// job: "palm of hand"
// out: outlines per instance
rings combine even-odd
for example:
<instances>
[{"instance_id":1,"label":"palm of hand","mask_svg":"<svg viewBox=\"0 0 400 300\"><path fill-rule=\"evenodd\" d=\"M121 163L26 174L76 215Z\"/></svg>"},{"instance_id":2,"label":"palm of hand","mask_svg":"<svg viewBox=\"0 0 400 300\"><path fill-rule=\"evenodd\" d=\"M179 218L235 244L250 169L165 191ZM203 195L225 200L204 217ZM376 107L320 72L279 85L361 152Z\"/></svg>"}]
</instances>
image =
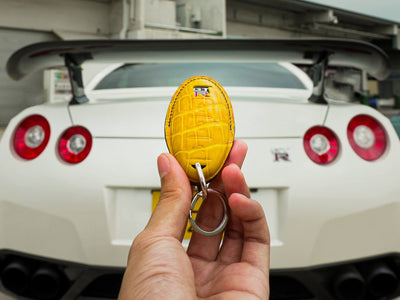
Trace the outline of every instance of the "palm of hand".
<instances>
[{"instance_id":1,"label":"palm of hand","mask_svg":"<svg viewBox=\"0 0 400 300\"><path fill-rule=\"evenodd\" d=\"M269 295L269 235L268 226L261 206L257 201L251 200L248 188L240 169L248 147L240 141L235 142L221 175L213 181L213 188L226 195L230 209L229 220L221 247L222 234L210 237L206 237L194 232L186 253L181 243L186 225L192 192L186 175L175 159L169 155L159 156L158 164L162 185L160 201L144 231L136 237L129 254L127 269L125 273L119 297L123 299L239 299L267 299ZM202 206L196 220L198 225L206 230L214 229L221 216L215 215L219 202L208 198Z\"/></svg>"},{"instance_id":2,"label":"palm of hand","mask_svg":"<svg viewBox=\"0 0 400 300\"><path fill-rule=\"evenodd\" d=\"M269 294L268 285L268 278L266 278L266 274L259 269L249 264L241 262L227 265L217 262L207 262L193 257L191 260L195 275L195 284L198 297L205 299L217 298L232 299L262 299Z\"/></svg>"},{"instance_id":3,"label":"palm of hand","mask_svg":"<svg viewBox=\"0 0 400 300\"><path fill-rule=\"evenodd\" d=\"M220 246L222 234L212 237L206 237L194 232L187 252L191 261L195 277L195 284L198 297L208 299L266 299L269 295L269 235L268 226L262 209L256 201L248 199L250 194L240 169L242 161L238 160L236 164L225 168L220 176L218 176L212 186L216 190L222 191L227 196L231 212L222 245ZM217 201L211 199L204 202L197 217L196 222L206 228L211 229L216 227L216 223L222 217L218 215Z\"/></svg>"}]
</instances>

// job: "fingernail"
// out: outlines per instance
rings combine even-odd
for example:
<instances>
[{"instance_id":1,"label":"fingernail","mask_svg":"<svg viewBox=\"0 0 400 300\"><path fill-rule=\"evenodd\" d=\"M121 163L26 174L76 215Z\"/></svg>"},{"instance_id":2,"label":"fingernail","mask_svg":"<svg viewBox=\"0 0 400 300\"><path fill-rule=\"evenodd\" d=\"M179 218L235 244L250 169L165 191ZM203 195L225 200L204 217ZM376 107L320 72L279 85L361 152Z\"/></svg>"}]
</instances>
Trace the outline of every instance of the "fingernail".
<instances>
[{"instance_id":1,"label":"fingernail","mask_svg":"<svg viewBox=\"0 0 400 300\"><path fill-rule=\"evenodd\" d=\"M244 200L247 201L250 199L244 195L240 193L237 193L238 196Z\"/></svg>"},{"instance_id":2,"label":"fingernail","mask_svg":"<svg viewBox=\"0 0 400 300\"><path fill-rule=\"evenodd\" d=\"M161 154L158 158L157 162L159 175L161 179L169 173L170 169L170 165L168 157L164 154Z\"/></svg>"}]
</instances>

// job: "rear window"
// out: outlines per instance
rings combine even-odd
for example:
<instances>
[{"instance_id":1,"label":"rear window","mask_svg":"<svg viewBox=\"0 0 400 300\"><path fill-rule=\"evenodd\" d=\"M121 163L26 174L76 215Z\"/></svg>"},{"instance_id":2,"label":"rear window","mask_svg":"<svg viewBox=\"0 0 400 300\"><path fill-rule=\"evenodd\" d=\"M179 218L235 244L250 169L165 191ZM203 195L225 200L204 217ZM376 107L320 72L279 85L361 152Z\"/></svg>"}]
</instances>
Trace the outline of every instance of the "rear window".
<instances>
[{"instance_id":1,"label":"rear window","mask_svg":"<svg viewBox=\"0 0 400 300\"><path fill-rule=\"evenodd\" d=\"M145 87L155 87L178 86L184 81L192 76L205 75L217 80L222 86L247 87L261 87L278 88L301 89L306 89L303 83L290 71L278 63L163 63L161 64L128 64L116 69L101 80L94 90Z\"/></svg>"}]
</instances>

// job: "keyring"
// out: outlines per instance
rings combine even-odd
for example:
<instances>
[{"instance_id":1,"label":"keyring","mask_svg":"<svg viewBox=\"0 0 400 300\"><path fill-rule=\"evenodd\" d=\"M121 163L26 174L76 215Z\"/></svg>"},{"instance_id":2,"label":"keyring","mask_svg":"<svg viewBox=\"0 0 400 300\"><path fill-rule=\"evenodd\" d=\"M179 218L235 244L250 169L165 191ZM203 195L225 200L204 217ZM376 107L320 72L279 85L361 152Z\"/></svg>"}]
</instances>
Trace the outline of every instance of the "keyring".
<instances>
[{"instance_id":1,"label":"keyring","mask_svg":"<svg viewBox=\"0 0 400 300\"><path fill-rule=\"evenodd\" d=\"M198 173L200 184L200 191L196 193L192 200L191 206L189 214L189 219L192 226L197 232L205 236L213 236L218 234L224 230L227 224L228 218L227 208L225 199L224 195L217 191L208 187L200 164L196 162L196 169ZM192 215L192 212L199 198L202 198L204 202L210 194L215 194L220 200L223 206L224 216L221 222L217 228L211 231L206 231L200 228L197 224Z\"/></svg>"},{"instance_id":2,"label":"keyring","mask_svg":"<svg viewBox=\"0 0 400 300\"><path fill-rule=\"evenodd\" d=\"M227 224L228 220L227 208L225 200L225 198L221 193L210 188L207 189L208 195L213 194L215 194L220 200L223 206L224 212L224 216L221 222L217 228L211 231L206 231L200 228L197 224L192 215L192 212L199 198L202 198L204 202L203 196L203 192L201 191L195 194L192 201L190 210L189 215L190 222L193 228L199 233L205 236L213 236L218 234L224 230Z\"/></svg>"},{"instance_id":3,"label":"keyring","mask_svg":"<svg viewBox=\"0 0 400 300\"><path fill-rule=\"evenodd\" d=\"M200 186L202 193L202 198L204 201L207 197L207 190L208 186L205 179L200 163L196 163L195 165L199 178Z\"/></svg>"}]
</instances>

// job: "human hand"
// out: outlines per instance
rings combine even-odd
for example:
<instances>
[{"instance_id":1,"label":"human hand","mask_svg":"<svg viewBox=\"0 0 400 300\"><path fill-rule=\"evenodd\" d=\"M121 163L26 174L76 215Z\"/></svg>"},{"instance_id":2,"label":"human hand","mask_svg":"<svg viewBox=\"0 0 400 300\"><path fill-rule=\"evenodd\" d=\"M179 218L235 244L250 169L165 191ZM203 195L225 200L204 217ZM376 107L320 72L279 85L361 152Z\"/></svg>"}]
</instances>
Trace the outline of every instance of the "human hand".
<instances>
[{"instance_id":1,"label":"human hand","mask_svg":"<svg viewBox=\"0 0 400 300\"><path fill-rule=\"evenodd\" d=\"M207 237L194 232L186 253L181 243L187 222L192 196L191 186L185 173L172 155L163 153L158 159L158 167L161 180L161 191L160 200L146 228L136 238L130 250L127 267L122 284L119 299L193 299L197 298L214 299L267 299L269 295L269 259L270 243L268 227L261 204L249 198L250 193L240 169L247 151L247 144L236 140L221 174L212 183L213 188L226 195L230 209L229 220L221 247L222 234L211 237ZM221 205L216 199L206 198L198 215L196 221L200 227L209 230L214 229L221 218L215 215Z\"/></svg>"}]
</instances>

